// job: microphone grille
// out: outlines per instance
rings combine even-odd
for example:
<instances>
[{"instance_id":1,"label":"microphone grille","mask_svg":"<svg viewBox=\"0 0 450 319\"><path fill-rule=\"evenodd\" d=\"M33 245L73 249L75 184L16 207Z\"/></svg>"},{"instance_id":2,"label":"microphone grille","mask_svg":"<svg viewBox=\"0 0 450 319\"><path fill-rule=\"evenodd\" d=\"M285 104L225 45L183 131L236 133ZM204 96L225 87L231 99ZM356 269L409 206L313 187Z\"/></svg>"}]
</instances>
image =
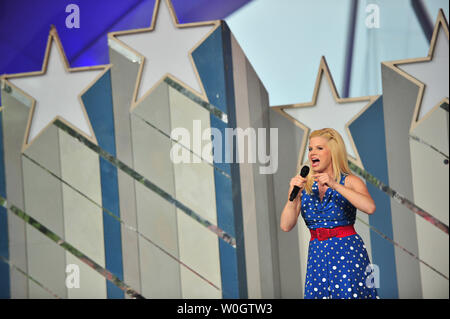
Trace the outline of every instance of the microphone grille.
<instances>
[{"instance_id":1,"label":"microphone grille","mask_svg":"<svg viewBox=\"0 0 450 319\"><path fill-rule=\"evenodd\" d=\"M309 166L305 165L306 166L303 166L300 173L301 177L303 177L303 178L307 176L308 175L310 170Z\"/></svg>"}]
</instances>

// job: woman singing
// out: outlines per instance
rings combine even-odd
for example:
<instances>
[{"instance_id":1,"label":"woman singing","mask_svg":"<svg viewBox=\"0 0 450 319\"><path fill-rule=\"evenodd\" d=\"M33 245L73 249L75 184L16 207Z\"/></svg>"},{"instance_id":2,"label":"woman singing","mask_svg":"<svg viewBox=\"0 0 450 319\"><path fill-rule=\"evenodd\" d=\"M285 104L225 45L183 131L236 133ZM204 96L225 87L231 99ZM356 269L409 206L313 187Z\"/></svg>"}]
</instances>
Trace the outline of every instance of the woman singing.
<instances>
[{"instance_id":1,"label":"woman singing","mask_svg":"<svg viewBox=\"0 0 450 319\"><path fill-rule=\"evenodd\" d=\"M361 238L355 231L353 226L355 221L357 209L370 215L374 213L376 208L375 204L362 180L355 175L351 175L347 160L347 154L343 140L339 133L333 129L325 128L311 132L309 140L309 152L308 156L311 171L305 179L299 176L291 178L289 195L295 185L301 188L299 194L293 201L287 201L281 216L280 226L282 230L288 232L296 225L300 211L311 234L311 239L309 245L305 289L305 299L348 298L377 298L377 292L367 277L366 268L370 263L365 246Z\"/></svg>"}]
</instances>

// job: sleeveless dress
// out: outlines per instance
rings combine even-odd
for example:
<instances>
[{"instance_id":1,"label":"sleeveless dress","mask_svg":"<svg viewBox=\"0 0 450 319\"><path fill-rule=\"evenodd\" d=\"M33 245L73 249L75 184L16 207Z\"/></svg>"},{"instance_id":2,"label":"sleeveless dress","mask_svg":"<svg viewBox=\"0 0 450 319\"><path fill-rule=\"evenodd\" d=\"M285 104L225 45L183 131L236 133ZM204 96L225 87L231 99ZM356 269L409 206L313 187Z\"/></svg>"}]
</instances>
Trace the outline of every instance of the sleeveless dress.
<instances>
[{"instance_id":1,"label":"sleeveless dress","mask_svg":"<svg viewBox=\"0 0 450 319\"><path fill-rule=\"evenodd\" d=\"M334 237L321 241L316 238L309 243L304 299L374 299L378 297L373 278L372 267L363 241L360 235L356 234L340 238ZM301 206L301 214L306 224L309 229L324 228L351 225L355 223L356 215L356 209L348 200L335 190L328 187L321 202L317 182L313 183L311 195L307 194L305 190L302 191ZM344 185L346 174L341 174L340 184Z\"/></svg>"}]
</instances>

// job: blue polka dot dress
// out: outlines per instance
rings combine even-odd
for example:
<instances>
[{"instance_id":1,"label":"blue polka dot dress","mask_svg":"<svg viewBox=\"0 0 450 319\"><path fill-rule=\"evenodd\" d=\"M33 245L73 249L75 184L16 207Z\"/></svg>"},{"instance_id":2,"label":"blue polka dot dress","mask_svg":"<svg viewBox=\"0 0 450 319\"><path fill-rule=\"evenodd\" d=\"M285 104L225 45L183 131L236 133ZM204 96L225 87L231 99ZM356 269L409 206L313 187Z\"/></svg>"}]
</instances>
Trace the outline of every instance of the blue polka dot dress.
<instances>
[{"instance_id":1,"label":"blue polka dot dress","mask_svg":"<svg viewBox=\"0 0 450 319\"><path fill-rule=\"evenodd\" d=\"M372 269L366 249L362 239L357 233L346 237L333 237L320 241L316 238L309 243L305 290L305 299L374 299L379 297L372 281ZM311 195L307 194L305 190L302 191L301 208L301 213L306 224L309 229L326 228L331 228L339 226L353 225L356 218L356 208L345 198L339 193L331 188L327 189L321 202L317 182L313 183ZM346 175L342 173L340 183L344 185Z\"/></svg>"}]
</instances>

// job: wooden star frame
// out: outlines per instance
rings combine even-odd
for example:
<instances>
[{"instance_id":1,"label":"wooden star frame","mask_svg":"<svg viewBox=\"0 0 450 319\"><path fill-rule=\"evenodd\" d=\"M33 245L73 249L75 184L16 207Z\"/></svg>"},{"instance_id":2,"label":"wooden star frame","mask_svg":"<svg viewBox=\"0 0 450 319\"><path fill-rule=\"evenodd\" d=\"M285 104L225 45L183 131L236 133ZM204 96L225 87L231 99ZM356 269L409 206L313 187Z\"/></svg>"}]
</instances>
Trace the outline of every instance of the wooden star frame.
<instances>
[{"instance_id":1,"label":"wooden star frame","mask_svg":"<svg viewBox=\"0 0 450 319\"><path fill-rule=\"evenodd\" d=\"M396 66L403 64L408 64L422 62L427 62L432 60L440 28L442 28L447 38L447 42L449 39L449 29L447 20L442 9L439 9L438 16L434 28L428 54L426 57L397 60L396 61L382 62L383 65L404 77L418 86L419 90L409 132L411 134L416 127L423 121L431 115L431 113L438 109L441 104L445 103L449 104L449 99L447 96L441 100L419 120L418 119L420 112L423 97L425 89L425 84L399 68Z\"/></svg>"},{"instance_id":2,"label":"wooden star frame","mask_svg":"<svg viewBox=\"0 0 450 319\"><path fill-rule=\"evenodd\" d=\"M298 171L303 163L303 159L305 154L307 142L309 138L310 128L299 121L286 112L285 109L301 108L306 107L316 107L318 94L320 87L321 78L323 74L325 75L332 92L334 98L337 103L361 102L366 101L369 103L355 115L345 126L345 130L349 137L351 145L357 157L348 156L348 160L364 170L364 168L358 152L352 136L348 127L363 113L378 99L380 95L349 98L340 98L330 71L324 56L322 56L320 63L319 70L316 78L315 87L313 93L312 101L307 103L301 103L275 106L271 108L276 111L302 129L305 133L303 136L299 153L297 168Z\"/></svg>"},{"instance_id":3,"label":"wooden star frame","mask_svg":"<svg viewBox=\"0 0 450 319\"><path fill-rule=\"evenodd\" d=\"M204 87L200 77L195 63L192 56L192 52L196 50L204 41L207 38L220 26L220 20L180 24L176 15L172 4L170 0L156 0L153 12L151 26L147 28L145 28L114 32L108 33L108 41L113 41L130 51L140 58L141 60L136 81L134 88L130 111L131 111L143 100L152 93L154 89L160 85L164 80L167 77L180 84L195 95L209 103L209 101ZM166 1L172 19L176 28L186 28L210 25L214 27L200 40L196 44L188 53L190 61L193 67L195 75L202 90L202 94L200 94L194 90L193 90L185 83L170 73L166 73L162 78L139 99L137 97L138 90L141 82L142 74L145 61L145 57L141 54L117 38L117 36L150 32L154 30L156 24L160 3L162 1Z\"/></svg>"},{"instance_id":4,"label":"wooden star frame","mask_svg":"<svg viewBox=\"0 0 450 319\"><path fill-rule=\"evenodd\" d=\"M22 154L55 120L60 120L86 138L97 145L98 143L81 97L111 68L111 64L86 67L81 67L71 68L63 48L61 41L56 29L52 24L49 34L42 68L40 71L12 74L6 74L1 76L2 86L8 86L30 101L31 107L29 114L22 146L21 150ZM40 131L32 140L28 142L31 125L35 111L36 104L36 100L31 96L7 80L9 79L42 75L46 74L47 70L51 46L54 43L59 51L60 55L63 59L64 67L67 72L80 72L90 70L103 70L83 91L78 94L78 100L83 113L83 115L88 125L91 136L89 136L61 116L56 116L44 127ZM60 57L52 57L56 59Z\"/></svg>"}]
</instances>

